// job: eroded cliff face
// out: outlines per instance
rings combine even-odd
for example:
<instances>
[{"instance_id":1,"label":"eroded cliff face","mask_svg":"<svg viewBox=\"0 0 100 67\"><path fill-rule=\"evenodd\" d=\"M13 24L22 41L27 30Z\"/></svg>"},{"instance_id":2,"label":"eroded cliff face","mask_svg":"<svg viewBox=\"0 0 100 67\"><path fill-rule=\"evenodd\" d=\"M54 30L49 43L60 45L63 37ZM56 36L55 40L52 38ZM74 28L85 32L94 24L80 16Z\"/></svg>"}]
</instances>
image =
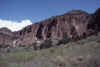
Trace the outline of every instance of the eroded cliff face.
<instances>
[{"instance_id":1,"label":"eroded cliff face","mask_svg":"<svg viewBox=\"0 0 100 67\"><path fill-rule=\"evenodd\" d=\"M62 38L66 37L70 39L76 39L86 37L92 34L94 34L98 32L99 30L100 32L100 9L99 9L93 14L88 14L87 12L80 10L75 10L69 11L69 12L64 14L64 15L57 16L47 19L43 21L41 21L37 23L30 25L19 31L15 32L13 32L13 36L14 35L18 38L11 40L13 39L8 39L12 41L13 45L19 44L23 44L28 45L32 44L38 40L48 40L46 39L51 38L64 39ZM1 36L1 40L0 42L2 42L2 38Z\"/></svg>"},{"instance_id":2,"label":"eroded cliff face","mask_svg":"<svg viewBox=\"0 0 100 67\"><path fill-rule=\"evenodd\" d=\"M51 17L53 18L47 19L45 20L40 22L27 27L20 31L19 30L19 35L23 36L23 35L25 36L29 34L34 38L32 39L42 39L44 40L53 36L55 36L61 38L65 35L64 34L68 36L70 38L74 37L77 35L78 37L79 35L79 37L83 35L83 34L87 34L88 33L87 28L89 15L88 13L78 10L73 10L75 11L71 11L61 16ZM72 35L75 34L76 34L76 35Z\"/></svg>"},{"instance_id":3,"label":"eroded cliff face","mask_svg":"<svg viewBox=\"0 0 100 67\"><path fill-rule=\"evenodd\" d=\"M87 13L83 11L79 10L75 10L71 11L67 13L64 14L64 15L53 17L49 19L47 19L38 23L31 25L27 27L22 30L17 32L19 36L21 36L25 44L26 42L29 43L27 42L31 43L35 40L46 40L46 39L55 37L59 39L61 39L65 37L66 36L69 38L75 38L84 36L88 36L89 34L87 27L90 17L91 16Z\"/></svg>"}]
</instances>

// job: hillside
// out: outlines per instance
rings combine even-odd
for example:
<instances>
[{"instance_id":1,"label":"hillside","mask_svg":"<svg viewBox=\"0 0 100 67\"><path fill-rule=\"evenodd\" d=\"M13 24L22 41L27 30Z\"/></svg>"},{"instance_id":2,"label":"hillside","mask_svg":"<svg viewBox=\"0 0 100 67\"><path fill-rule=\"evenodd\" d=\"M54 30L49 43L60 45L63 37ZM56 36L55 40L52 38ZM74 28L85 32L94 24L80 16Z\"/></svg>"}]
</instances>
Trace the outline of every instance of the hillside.
<instances>
[{"instance_id":1,"label":"hillside","mask_svg":"<svg viewBox=\"0 0 100 67\"><path fill-rule=\"evenodd\" d=\"M80 40L75 42L71 42L66 44L62 44L61 46L48 48L49 49L45 49L34 51L30 49L13 49L13 51L8 53L5 53L1 54L0 59L0 67L100 67L100 34L99 32L98 36L94 35L89 37L85 39Z\"/></svg>"},{"instance_id":2,"label":"hillside","mask_svg":"<svg viewBox=\"0 0 100 67\"><path fill-rule=\"evenodd\" d=\"M0 29L0 67L100 67L100 8L98 8L95 13L90 14L84 11L80 10L73 10L66 13L62 15L56 16L50 18L36 23L28 26L19 31L13 32L6 28L4 28Z\"/></svg>"},{"instance_id":3,"label":"hillside","mask_svg":"<svg viewBox=\"0 0 100 67\"><path fill-rule=\"evenodd\" d=\"M33 47L33 49L42 48L41 45L43 42L44 41L50 39L53 41L56 40L63 40L65 38L69 40L78 40L84 38L85 38L91 35L96 34L100 31L100 8L98 8L95 13L90 14L84 11L80 10L73 10L66 13L62 15L52 17L42 21L36 23L28 26L19 31L14 32L7 34L7 33L5 34L10 36L9 37L11 40L9 44L8 44L5 42L9 40L7 36L4 36L5 38L4 37L3 39L3 35L0 35L1 36L2 36L0 39L1 39L0 44L1 46L2 44L9 47L16 47L20 46ZM52 45L50 46L52 46L56 45L54 44ZM44 46L46 47L45 44Z\"/></svg>"}]
</instances>

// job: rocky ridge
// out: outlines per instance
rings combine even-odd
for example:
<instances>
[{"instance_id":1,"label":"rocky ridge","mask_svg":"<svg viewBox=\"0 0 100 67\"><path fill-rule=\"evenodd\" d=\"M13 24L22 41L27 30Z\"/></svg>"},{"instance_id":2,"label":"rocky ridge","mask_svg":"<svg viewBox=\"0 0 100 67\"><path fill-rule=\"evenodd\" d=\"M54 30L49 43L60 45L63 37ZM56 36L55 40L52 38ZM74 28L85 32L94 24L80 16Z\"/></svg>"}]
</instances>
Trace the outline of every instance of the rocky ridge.
<instances>
[{"instance_id":1,"label":"rocky ridge","mask_svg":"<svg viewBox=\"0 0 100 67\"><path fill-rule=\"evenodd\" d=\"M97 34L100 30L100 8L98 8L95 13L90 14L84 11L80 10L73 10L66 13L62 15L56 16L50 18L39 22L28 26L19 31L13 32L10 31L5 28L6 29L0 29L0 45L1 47L5 47L12 46L10 47L23 46L29 46L38 47L38 46L40 47L43 42L48 40L49 39L54 40L52 41L56 40L56 39L61 41L62 39L67 38L69 40L76 40L87 37L93 34ZM46 46L45 44L44 46ZM47 46L48 48L48 45Z\"/></svg>"}]
</instances>

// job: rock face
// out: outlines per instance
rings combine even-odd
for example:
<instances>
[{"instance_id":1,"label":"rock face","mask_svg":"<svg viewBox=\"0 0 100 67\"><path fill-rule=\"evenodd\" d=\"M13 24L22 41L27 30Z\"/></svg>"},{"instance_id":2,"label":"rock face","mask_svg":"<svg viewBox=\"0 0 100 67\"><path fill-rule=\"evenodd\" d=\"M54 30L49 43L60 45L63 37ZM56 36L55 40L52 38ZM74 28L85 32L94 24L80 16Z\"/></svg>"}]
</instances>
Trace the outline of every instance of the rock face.
<instances>
[{"instance_id":1,"label":"rock face","mask_svg":"<svg viewBox=\"0 0 100 67\"><path fill-rule=\"evenodd\" d=\"M85 35L83 34L88 34L87 27L89 20L88 21L89 17L89 14L83 11L79 10L74 10L72 11L71 11L61 16L51 17L53 18L47 19L45 20L40 22L27 27L20 31L19 30L19 34L22 36L25 35L23 36L28 36L30 34L33 38L34 39L42 39L44 40L48 38L56 36L56 37L63 38L65 34L66 35L70 38L72 38L78 36L80 36L78 37Z\"/></svg>"},{"instance_id":2,"label":"rock face","mask_svg":"<svg viewBox=\"0 0 100 67\"><path fill-rule=\"evenodd\" d=\"M1 37L0 38L1 39L0 42L1 44L2 42L4 43L6 42L1 41L4 39L5 40L9 38L10 38L12 39L9 39L10 40L13 42L10 42L14 44L12 45L21 44L28 45L32 44L38 40L48 40L46 39L51 38L64 39L62 38L66 37L70 39L75 39L85 37L95 33L99 31L100 31L100 9L99 9L93 14L88 14L87 12L80 10L75 10L69 11L69 12L64 14L64 15L57 16L47 19L43 21L41 21L37 23L30 25L19 31L15 32L11 32L13 33L12 36L11 38L11 35L9 35L9 37L8 36L4 36L6 38L4 38L3 39L3 35L0 34ZM16 39L13 39L14 38Z\"/></svg>"},{"instance_id":3,"label":"rock face","mask_svg":"<svg viewBox=\"0 0 100 67\"><path fill-rule=\"evenodd\" d=\"M100 31L100 7L99 10L98 8L94 14L91 14L91 17L94 18L89 21L91 21L88 26L90 27L88 28L92 28L95 32L98 31L96 32Z\"/></svg>"},{"instance_id":4,"label":"rock face","mask_svg":"<svg viewBox=\"0 0 100 67\"><path fill-rule=\"evenodd\" d=\"M5 28L1 28L0 31L0 47L3 47L12 46L13 42L13 40L17 39L16 35L15 37L13 33L13 31L12 33L9 29Z\"/></svg>"}]
</instances>

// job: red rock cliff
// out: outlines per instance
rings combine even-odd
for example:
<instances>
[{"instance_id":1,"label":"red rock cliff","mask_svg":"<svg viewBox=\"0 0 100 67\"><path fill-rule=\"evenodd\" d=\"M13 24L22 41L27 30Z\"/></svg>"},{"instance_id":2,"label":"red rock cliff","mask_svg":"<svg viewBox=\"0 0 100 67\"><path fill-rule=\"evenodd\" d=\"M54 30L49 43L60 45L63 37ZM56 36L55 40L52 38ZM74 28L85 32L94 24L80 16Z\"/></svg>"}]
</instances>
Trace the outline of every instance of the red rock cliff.
<instances>
[{"instance_id":1,"label":"red rock cliff","mask_svg":"<svg viewBox=\"0 0 100 67\"><path fill-rule=\"evenodd\" d=\"M67 13L66 13L63 15L52 17L50 18L39 22L28 26L21 30L16 32L13 32L13 36L14 35L18 38L12 41L14 45L15 43L22 44L32 44L34 41L39 40L46 40L46 39L55 37L59 39L61 39L65 37L66 36L71 39L74 38L72 39L82 38L80 37L85 37L91 34L91 33L100 31L100 9L99 9L93 14L88 14L87 12L80 10L74 10L70 11ZM1 39L2 41L2 36ZM2 42L1 40L0 42Z\"/></svg>"}]
</instances>

